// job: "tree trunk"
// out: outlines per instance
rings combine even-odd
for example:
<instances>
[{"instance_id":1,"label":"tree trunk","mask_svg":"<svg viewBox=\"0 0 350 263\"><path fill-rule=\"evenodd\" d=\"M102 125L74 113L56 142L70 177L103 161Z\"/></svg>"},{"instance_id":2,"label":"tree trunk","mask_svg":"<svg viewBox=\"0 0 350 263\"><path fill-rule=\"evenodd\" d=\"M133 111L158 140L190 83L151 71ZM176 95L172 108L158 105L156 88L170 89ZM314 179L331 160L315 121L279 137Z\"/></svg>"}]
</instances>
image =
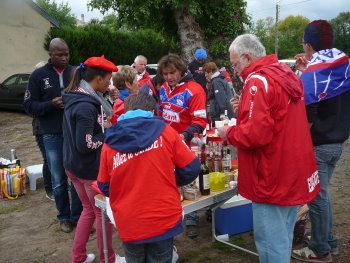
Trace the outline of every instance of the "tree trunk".
<instances>
[{"instance_id":1,"label":"tree trunk","mask_svg":"<svg viewBox=\"0 0 350 263\"><path fill-rule=\"evenodd\" d=\"M188 63L194 59L193 54L197 48L205 48L205 44L203 39L203 35L201 29L198 24L195 20L194 16L190 12L188 6L184 6L174 10L175 19L178 26L178 33L181 43L182 54L182 58Z\"/></svg>"}]
</instances>

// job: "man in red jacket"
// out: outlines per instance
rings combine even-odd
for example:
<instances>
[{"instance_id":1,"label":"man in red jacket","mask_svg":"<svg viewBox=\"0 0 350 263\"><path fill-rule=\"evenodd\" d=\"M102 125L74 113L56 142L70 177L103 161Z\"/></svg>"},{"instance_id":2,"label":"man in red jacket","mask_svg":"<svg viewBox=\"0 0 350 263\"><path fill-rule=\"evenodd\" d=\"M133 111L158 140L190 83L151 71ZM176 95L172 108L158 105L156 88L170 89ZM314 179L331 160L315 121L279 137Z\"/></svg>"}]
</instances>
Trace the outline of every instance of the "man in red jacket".
<instances>
[{"instance_id":1,"label":"man in red jacket","mask_svg":"<svg viewBox=\"0 0 350 263\"><path fill-rule=\"evenodd\" d=\"M147 59L146 57L142 55L138 55L135 59L133 64L132 66L136 69L137 73L137 80L139 84L138 85L139 88L145 84L151 79L149 74L146 70L147 63Z\"/></svg>"},{"instance_id":2,"label":"man in red jacket","mask_svg":"<svg viewBox=\"0 0 350 263\"><path fill-rule=\"evenodd\" d=\"M241 195L253 201L253 218L255 242L261 263L274 262L283 263L290 262L294 226L296 219L298 205L307 203L314 199L320 190L318 174L303 98L303 86L300 79L284 64L279 62L276 55L266 55L265 49L256 36L249 34L245 34L237 37L232 43L229 49L232 66L236 74L240 74L245 82L239 102L232 103L237 113L237 125L230 128L223 127L219 132L221 137L238 148L238 163L239 169L238 190Z\"/></svg>"}]
</instances>

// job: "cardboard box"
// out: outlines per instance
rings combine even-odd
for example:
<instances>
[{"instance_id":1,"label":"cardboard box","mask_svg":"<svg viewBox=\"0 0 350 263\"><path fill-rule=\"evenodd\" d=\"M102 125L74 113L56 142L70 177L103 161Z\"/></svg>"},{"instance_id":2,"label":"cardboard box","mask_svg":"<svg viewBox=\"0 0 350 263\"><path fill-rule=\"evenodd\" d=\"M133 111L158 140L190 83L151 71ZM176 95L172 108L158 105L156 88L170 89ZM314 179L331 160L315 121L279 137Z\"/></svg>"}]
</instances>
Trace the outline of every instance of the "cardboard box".
<instances>
[{"instance_id":1,"label":"cardboard box","mask_svg":"<svg viewBox=\"0 0 350 263\"><path fill-rule=\"evenodd\" d=\"M231 235L249 231L253 230L253 225L252 206L251 201L246 199L239 195L233 197L227 201L220 207L216 209L215 214L215 227L217 231L221 234L227 234Z\"/></svg>"}]
</instances>

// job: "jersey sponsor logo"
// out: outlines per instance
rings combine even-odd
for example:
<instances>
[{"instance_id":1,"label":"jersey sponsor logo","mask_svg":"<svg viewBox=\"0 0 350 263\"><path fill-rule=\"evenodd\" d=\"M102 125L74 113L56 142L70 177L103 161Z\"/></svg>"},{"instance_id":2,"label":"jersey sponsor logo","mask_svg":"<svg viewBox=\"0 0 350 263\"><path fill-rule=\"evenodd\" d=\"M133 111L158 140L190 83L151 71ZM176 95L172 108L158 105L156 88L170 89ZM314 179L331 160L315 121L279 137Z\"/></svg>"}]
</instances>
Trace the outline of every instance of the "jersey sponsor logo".
<instances>
[{"instance_id":1,"label":"jersey sponsor logo","mask_svg":"<svg viewBox=\"0 0 350 263\"><path fill-rule=\"evenodd\" d=\"M313 192L316 187L319 183L319 177L317 169L311 176L312 177L307 178L307 181L310 194L312 192Z\"/></svg>"},{"instance_id":2,"label":"jersey sponsor logo","mask_svg":"<svg viewBox=\"0 0 350 263\"><path fill-rule=\"evenodd\" d=\"M256 86L252 86L251 88L250 86L250 94L253 96L255 96L258 90Z\"/></svg>"},{"instance_id":3,"label":"jersey sponsor logo","mask_svg":"<svg viewBox=\"0 0 350 263\"><path fill-rule=\"evenodd\" d=\"M44 80L43 78L44 85L44 89L47 89L52 87L52 85L50 85L49 78L45 78Z\"/></svg>"},{"instance_id":4,"label":"jersey sponsor logo","mask_svg":"<svg viewBox=\"0 0 350 263\"><path fill-rule=\"evenodd\" d=\"M180 118L179 113L168 109L164 109L163 112L163 117L166 121L171 122L180 123Z\"/></svg>"},{"instance_id":5,"label":"jersey sponsor logo","mask_svg":"<svg viewBox=\"0 0 350 263\"><path fill-rule=\"evenodd\" d=\"M194 111L194 115L195 117L206 118L206 110L202 109L204 110L200 110Z\"/></svg>"},{"instance_id":6,"label":"jersey sponsor logo","mask_svg":"<svg viewBox=\"0 0 350 263\"><path fill-rule=\"evenodd\" d=\"M251 119L254 105L254 103L252 100L250 103L249 114L248 118Z\"/></svg>"},{"instance_id":7,"label":"jersey sponsor logo","mask_svg":"<svg viewBox=\"0 0 350 263\"><path fill-rule=\"evenodd\" d=\"M176 98L176 103L177 105L182 107L184 104L184 96L180 95L179 94Z\"/></svg>"}]
</instances>

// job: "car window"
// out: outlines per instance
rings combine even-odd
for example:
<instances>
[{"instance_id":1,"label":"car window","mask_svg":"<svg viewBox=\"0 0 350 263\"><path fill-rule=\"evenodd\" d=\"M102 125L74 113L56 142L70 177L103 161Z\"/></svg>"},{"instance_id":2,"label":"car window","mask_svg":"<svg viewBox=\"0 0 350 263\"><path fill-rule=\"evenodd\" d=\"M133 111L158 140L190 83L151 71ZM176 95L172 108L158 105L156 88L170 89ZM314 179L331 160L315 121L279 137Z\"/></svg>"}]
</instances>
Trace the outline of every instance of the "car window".
<instances>
[{"instance_id":1,"label":"car window","mask_svg":"<svg viewBox=\"0 0 350 263\"><path fill-rule=\"evenodd\" d=\"M19 83L21 85L27 85L29 80L29 75L21 75L19 78L18 84Z\"/></svg>"},{"instance_id":2,"label":"car window","mask_svg":"<svg viewBox=\"0 0 350 263\"><path fill-rule=\"evenodd\" d=\"M157 64L149 64L148 66L147 64L146 71L151 75L156 75L157 73Z\"/></svg>"},{"instance_id":3,"label":"car window","mask_svg":"<svg viewBox=\"0 0 350 263\"><path fill-rule=\"evenodd\" d=\"M4 81L4 83L2 83L6 86L10 86L15 84L17 79L17 75L13 76Z\"/></svg>"}]
</instances>

